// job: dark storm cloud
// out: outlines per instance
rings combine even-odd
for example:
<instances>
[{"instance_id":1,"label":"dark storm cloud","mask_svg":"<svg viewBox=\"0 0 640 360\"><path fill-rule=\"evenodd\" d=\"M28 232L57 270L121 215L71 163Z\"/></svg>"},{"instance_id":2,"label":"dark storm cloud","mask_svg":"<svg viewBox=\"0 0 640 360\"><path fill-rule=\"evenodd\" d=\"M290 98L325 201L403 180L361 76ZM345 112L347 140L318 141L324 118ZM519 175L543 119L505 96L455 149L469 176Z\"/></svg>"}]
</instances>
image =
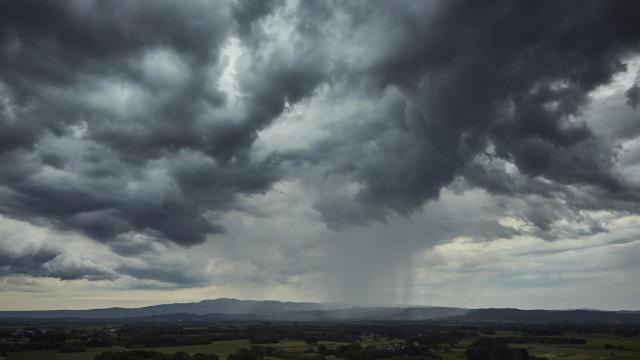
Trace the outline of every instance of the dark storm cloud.
<instances>
[{"instance_id":1,"label":"dark storm cloud","mask_svg":"<svg viewBox=\"0 0 640 360\"><path fill-rule=\"evenodd\" d=\"M640 102L640 88L636 85L634 85L625 92L625 93L627 97L627 102L632 108L636 109L637 106Z\"/></svg>"},{"instance_id":2,"label":"dark storm cloud","mask_svg":"<svg viewBox=\"0 0 640 360\"><path fill-rule=\"evenodd\" d=\"M588 2L446 1L423 7L385 3L351 3L346 12L350 16L353 33L378 29L365 46L371 49L370 57L352 65L353 69L342 70L353 82L380 89L396 87L404 94L404 104L381 128L377 122L379 136L370 140L377 149L360 158L352 158L341 162L350 166L339 168L364 186L354 199L359 204L347 203L317 207L329 221L362 222L366 217L379 218L389 209L402 213L408 213L420 207L427 200L437 197L441 189L463 172L477 178L466 165L483 150L492 145L496 156L514 163L520 172L531 178L542 177L555 184L595 186L611 196L630 196L629 201L638 201L638 187L626 183L614 170L615 146L599 138L583 123L574 119L589 101L590 91L610 82L614 74L625 70L624 57L638 52L640 44L640 27L631 24L640 22L639 6L624 2ZM485 184L509 192L508 178ZM359 136L358 130L354 130L353 139Z\"/></svg>"},{"instance_id":3,"label":"dark storm cloud","mask_svg":"<svg viewBox=\"0 0 640 360\"><path fill-rule=\"evenodd\" d=\"M28 0L20 3L6 2L1 3L2 23L0 27L2 81L9 86L13 94L14 106L25 111L29 108L28 113L20 116L21 121L3 121L3 134L11 133L13 140L12 147L31 147L37 140L37 135L47 130L58 134L64 132L67 126L77 121L79 116L100 116L85 108L76 108L66 103L44 98L39 93L45 85L59 91L70 90L80 82L87 80L87 75L133 77L137 76L127 63L129 57L141 55L146 48L165 47L173 49L195 66L217 56L217 51L229 25L222 11L210 8L196 2L180 5L166 1L152 2L127 2L123 3L82 1L59 3ZM184 135L181 130L168 137L169 127L176 131L181 127L164 118L164 123L144 134L149 138L139 138L132 142L148 143L159 146L179 145ZM115 142L114 134L98 134L103 138ZM185 106L183 111L189 111L191 106Z\"/></svg>"},{"instance_id":4,"label":"dark storm cloud","mask_svg":"<svg viewBox=\"0 0 640 360\"><path fill-rule=\"evenodd\" d=\"M241 86L243 101L239 117L222 111L227 101L226 96L216 85L224 64L220 57L222 47L237 26L243 34L272 8L266 2L261 6L201 1L136 1L118 2L88 1L54 2L29 0L17 3L3 2L0 6L0 101L0 156L3 212L16 218L35 221L44 219L63 229L77 229L97 240L108 241L129 232L143 232L184 245L201 243L207 234L222 232L222 228L205 217L207 212L223 211L233 206L235 194L264 192L278 176L278 167L270 160L254 164L246 154L258 131L284 110L285 99L294 103L310 92L320 79L313 60L282 63L277 55L261 64L249 64L250 72Z\"/></svg>"},{"instance_id":5,"label":"dark storm cloud","mask_svg":"<svg viewBox=\"0 0 640 360\"><path fill-rule=\"evenodd\" d=\"M263 17L271 12L275 6L282 3L282 1L274 0L257 1L245 0L240 0L233 6L232 14L238 25L238 31L241 36L244 36L250 33L254 28L254 24Z\"/></svg>"}]
</instances>

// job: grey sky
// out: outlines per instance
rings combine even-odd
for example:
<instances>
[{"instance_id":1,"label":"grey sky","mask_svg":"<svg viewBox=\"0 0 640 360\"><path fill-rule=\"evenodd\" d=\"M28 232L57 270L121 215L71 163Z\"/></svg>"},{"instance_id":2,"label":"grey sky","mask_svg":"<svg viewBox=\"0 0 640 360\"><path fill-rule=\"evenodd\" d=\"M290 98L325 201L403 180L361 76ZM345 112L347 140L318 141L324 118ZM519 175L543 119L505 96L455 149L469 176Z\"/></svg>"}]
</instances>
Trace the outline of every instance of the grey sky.
<instances>
[{"instance_id":1,"label":"grey sky","mask_svg":"<svg viewBox=\"0 0 640 360\"><path fill-rule=\"evenodd\" d=\"M135 305L218 297L444 305L478 307L507 306L530 308L598 307L639 309L640 240L640 24L640 4L632 1L319 1L21 1L0 1L0 309L17 309Z\"/></svg>"}]
</instances>

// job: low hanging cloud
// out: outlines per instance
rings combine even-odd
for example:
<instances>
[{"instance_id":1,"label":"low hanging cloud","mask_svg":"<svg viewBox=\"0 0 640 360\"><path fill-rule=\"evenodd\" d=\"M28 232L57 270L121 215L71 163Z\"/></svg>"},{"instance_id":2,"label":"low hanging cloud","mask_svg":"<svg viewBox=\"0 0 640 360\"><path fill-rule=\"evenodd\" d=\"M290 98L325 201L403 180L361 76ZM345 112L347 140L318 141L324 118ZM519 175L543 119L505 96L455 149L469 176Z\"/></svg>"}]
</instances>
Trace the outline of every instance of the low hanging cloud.
<instances>
[{"instance_id":1,"label":"low hanging cloud","mask_svg":"<svg viewBox=\"0 0 640 360\"><path fill-rule=\"evenodd\" d=\"M214 274L195 270L175 259L152 259L159 245L169 254L211 240L224 256L237 257L223 238L230 216L254 216L273 207L273 203L249 210L245 201L274 193L274 185L292 182L306 186L303 203L339 238L351 228L412 216L421 211L436 216L441 213L425 207L443 197L483 190L498 199L487 216L467 214L469 226L457 224L455 230L430 222L430 246L461 236L490 239L530 235L549 240L577 234L590 235L608 230L592 212L640 213L640 184L633 176L637 162L623 153L639 135L637 73L620 98L630 110L624 113L624 131L584 115L595 102L593 93L614 83L617 76L639 70L630 65L640 54L640 4L629 1L437 1L415 2L203 1L25 1L0 3L0 214L17 220L85 236L107 246L116 259L108 264L83 263L62 248L44 246L17 253L8 242L0 250L1 273L97 280L125 277L190 286L206 285ZM490 217L504 214L521 220L527 226L509 227ZM307 268L281 271L289 277L323 268L319 260ZM308 245L280 243L273 236L269 239L293 254ZM585 225L573 229L561 221ZM235 239L248 249L249 239ZM280 251L273 257L284 264Z\"/></svg>"},{"instance_id":2,"label":"low hanging cloud","mask_svg":"<svg viewBox=\"0 0 640 360\"><path fill-rule=\"evenodd\" d=\"M22 222L0 217L0 277L9 279L17 275L27 275L35 277L52 277L64 280L112 280L117 278L118 274L111 269L105 264L106 259L100 262L100 254L93 254L85 248L84 255L80 257L76 249L84 246L78 239L68 235L54 234ZM33 286L34 284L27 281L24 285ZM19 282L12 285L18 286Z\"/></svg>"}]
</instances>

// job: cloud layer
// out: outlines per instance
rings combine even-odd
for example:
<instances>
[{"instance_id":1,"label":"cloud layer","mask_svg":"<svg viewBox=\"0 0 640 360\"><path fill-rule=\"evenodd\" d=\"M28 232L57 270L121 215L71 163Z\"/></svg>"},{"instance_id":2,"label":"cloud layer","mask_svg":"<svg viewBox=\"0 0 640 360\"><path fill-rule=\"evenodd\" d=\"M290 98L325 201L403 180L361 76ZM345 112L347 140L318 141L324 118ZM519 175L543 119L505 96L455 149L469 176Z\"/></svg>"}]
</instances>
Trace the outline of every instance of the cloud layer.
<instances>
[{"instance_id":1,"label":"cloud layer","mask_svg":"<svg viewBox=\"0 0 640 360\"><path fill-rule=\"evenodd\" d=\"M630 1L489 1L363 2L251 1L79 1L55 2L30 0L0 3L0 213L4 216L0 244L0 275L111 282L123 288L220 286L231 284L299 284L316 281L334 299L360 301L363 296L388 301L410 301L421 251L466 239L483 243L529 237L545 241L588 238L615 232L608 223L640 213L640 120L638 104L640 69L640 5ZM372 279L386 276L389 290L377 290Z\"/></svg>"}]
</instances>

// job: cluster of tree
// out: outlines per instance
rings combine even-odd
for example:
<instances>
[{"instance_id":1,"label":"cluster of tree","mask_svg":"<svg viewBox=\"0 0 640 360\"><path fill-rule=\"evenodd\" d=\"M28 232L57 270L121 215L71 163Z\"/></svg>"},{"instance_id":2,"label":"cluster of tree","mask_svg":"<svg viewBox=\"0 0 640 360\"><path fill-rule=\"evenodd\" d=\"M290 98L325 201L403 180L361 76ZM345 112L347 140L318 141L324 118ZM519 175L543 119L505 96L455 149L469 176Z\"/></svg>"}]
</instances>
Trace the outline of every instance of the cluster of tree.
<instances>
[{"instance_id":1,"label":"cluster of tree","mask_svg":"<svg viewBox=\"0 0 640 360\"><path fill-rule=\"evenodd\" d=\"M621 336L640 336L640 326L631 324L568 324L522 325L512 324L510 325L502 325L499 329L514 331L523 335L540 336L561 336L566 333L589 334L608 334L610 333Z\"/></svg>"},{"instance_id":2,"label":"cluster of tree","mask_svg":"<svg viewBox=\"0 0 640 360\"><path fill-rule=\"evenodd\" d=\"M149 336L133 337L121 342L126 346L143 346L147 347L170 346L178 346L195 345L208 344L216 340L215 337L207 335L158 335L154 336L150 335Z\"/></svg>"},{"instance_id":3,"label":"cluster of tree","mask_svg":"<svg viewBox=\"0 0 640 360\"><path fill-rule=\"evenodd\" d=\"M50 343L28 342L22 342L18 343L4 343L0 344L0 353L24 352L26 351L49 350L62 348L61 347L65 344L61 342L59 343Z\"/></svg>"},{"instance_id":4,"label":"cluster of tree","mask_svg":"<svg viewBox=\"0 0 640 360\"><path fill-rule=\"evenodd\" d=\"M174 355L159 353L160 352L141 350L134 350L128 351L107 352L100 354L95 357L95 360L219 360L218 356L214 354L207 355L199 353L194 355L190 355L185 352L181 352L173 354Z\"/></svg>"},{"instance_id":5,"label":"cluster of tree","mask_svg":"<svg viewBox=\"0 0 640 360\"><path fill-rule=\"evenodd\" d=\"M332 355L339 359L361 360L388 359L398 357L407 358L420 357L420 359L435 359L438 357L432 353L430 349L423 349L419 347L406 346L390 347L376 346L372 345L364 347L358 343L350 343L352 344L340 345L332 349L322 344L315 348L311 347L301 356L301 352L290 352L275 347L254 345L249 348L242 348L228 356L228 360L259 360L273 357L290 360L299 360L302 356L306 360L320 360Z\"/></svg>"},{"instance_id":6,"label":"cluster of tree","mask_svg":"<svg viewBox=\"0 0 640 360\"><path fill-rule=\"evenodd\" d=\"M611 332L619 336L625 337L640 336L640 327L619 327L612 329L612 331Z\"/></svg>"},{"instance_id":7,"label":"cluster of tree","mask_svg":"<svg viewBox=\"0 0 640 360\"><path fill-rule=\"evenodd\" d=\"M605 349L612 350L624 350L624 346L620 345L605 344L604 347Z\"/></svg>"},{"instance_id":8,"label":"cluster of tree","mask_svg":"<svg viewBox=\"0 0 640 360\"><path fill-rule=\"evenodd\" d=\"M227 360L254 360L263 358L264 356L261 354L256 353L257 348L258 349L262 349L262 347L255 347L255 346L250 349L244 348L240 349L234 353L230 354L227 358ZM271 348L266 348L269 349ZM271 355L273 354L268 354Z\"/></svg>"},{"instance_id":9,"label":"cluster of tree","mask_svg":"<svg viewBox=\"0 0 640 360\"><path fill-rule=\"evenodd\" d=\"M249 339L251 344L266 344L277 343L281 341L282 339L279 335L275 334L254 334L256 335L252 335Z\"/></svg>"},{"instance_id":10,"label":"cluster of tree","mask_svg":"<svg viewBox=\"0 0 640 360\"><path fill-rule=\"evenodd\" d=\"M233 326L223 329L216 327L201 327L177 326L174 324L146 324L128 324L117 331L117 345L130 347L137 346L155 347L160 346L177 346L207 344L214 341L240 339L246 339L249 334Z\"/></svg>"},{"instance_id":11,"label":"cluster of tree","mask_svg":"<svg viewBox=\"0 0 640 360\"><path fill-rule=\"evenodd\" d=\"M347 323L343 324L332 324L329 326L317 324L301 323L262 323L262 324L247 326L244 330L249 336L243 337L250 339L253 344L277 343L283 339L303 340L311 344L321 341L350 342L358 341L363 330L361 327L355 326Z\"/></svg>"},{"instance_id":12,"label":"cluster of tree","mask_svg":"<svg viewBox=\"0 0 640 360\"><path fill-rule=\"evenodd\" d=\"M361 339L361 335L359 333L347 332L342 332L332 333L328 331L324 332L320 332L308 331L310 332L299 333L287 338L299 340L303 340L309 344L315 344L321 341L332 342L343 342L350 343L359 341Z\"/></svg>"},{"instance_id":13,"label":"cluster of tree","mask_svg":"<svg viewBox=\"0 0 640 360\"><path fill-rule=\"evenodd\" d=\"M337 357L352 360L383 359L386 359L405 351L405 348L395 350L391 348L385 348L374 346L363 347L357 343L353 343L348 345L341 345L336 348L335 351L328 350L323 352L326 354L333 354ZM417 354L411 354L416 356Z\"/></svg>"},{"instance_id":14,"label":"cluster of tree","mask_svg":"<svg viewBox=\"0 0 640 360\"><path fill-rule=\"evenodd\" d=\"M108 334L104 329L70 328L51 328L45 327L41 328L27 327L20 329L6 329L0 333L0 352L4 353L40 350L47 350L58 349L64 352L69 352L82 351L81 348L105 346L109 346L112 344Z\"/></svg>"},{"instance_id":15,"label":"cluster of tree","mask_svg":"<svg viewBox=\"0 0 640 360\"><path fill-rule=\"evenodd\" d=\"M500 338L481 337L481 338L477 340L465 351L466 360L548 360L545 358L541 358L530 355L526 349L518 348L509 348L507 340Z\"/></svg>"},{"instance_id":16,"label":"cluster of tree","mask_svg":"<svg viewBox=\"0 0 640 360\"><path fill-rule=\"evenodd\" d=\"M530 343L547 344L556 345L565 344L578 345L582 345L586 344L586 340L582 338L575 338L538 336L521 336L517 337L501 337L507 342L513 344L521 344Z\"/></svg>"},{"instance_id":17,"label":"cluster of tree","mask_svg":"<svg viewBox=\"0 0 640 360\"><path fill-rule=\"evenodd\" d=\"M231 354L226 358L229 360L258 360L276 357L280 359L293 359L297 360L301 357L299 352L290 352L279 348L268 346L253 345L249 348L242 348ZM307 351L304 356L305 360L317 360L324 359L324 356L316 355L313 354L314 350L310 348Z\"/></svg>"},{"instance_id":18,"label":"cluster of tree","mask_svg":"<svg viewBox=\"0 0 640 360\"><path fill-rule=\"evenodd\" d=\"M59 350L59 352L69 353L78 352L84 352L86 351L86 347L84 343L82 341L78 340L68 340Z\"/></svg>"},{"instance_id":19,"label":"cluster of tree","mask_svg":"<svg viewBox=\"0 0 640 360\"><path fill-rule=\"evenodd\" d=\"M423 349L429 349L438 350L444 348L448 348L453 346L460 341L475 335L475 333L466 333L455 331L448 332L444 331L440 332L431 331L429 332L425 332L410 336L406 336L404 339L407 345L413 345Z\"/></svg>"}]
</instances>

